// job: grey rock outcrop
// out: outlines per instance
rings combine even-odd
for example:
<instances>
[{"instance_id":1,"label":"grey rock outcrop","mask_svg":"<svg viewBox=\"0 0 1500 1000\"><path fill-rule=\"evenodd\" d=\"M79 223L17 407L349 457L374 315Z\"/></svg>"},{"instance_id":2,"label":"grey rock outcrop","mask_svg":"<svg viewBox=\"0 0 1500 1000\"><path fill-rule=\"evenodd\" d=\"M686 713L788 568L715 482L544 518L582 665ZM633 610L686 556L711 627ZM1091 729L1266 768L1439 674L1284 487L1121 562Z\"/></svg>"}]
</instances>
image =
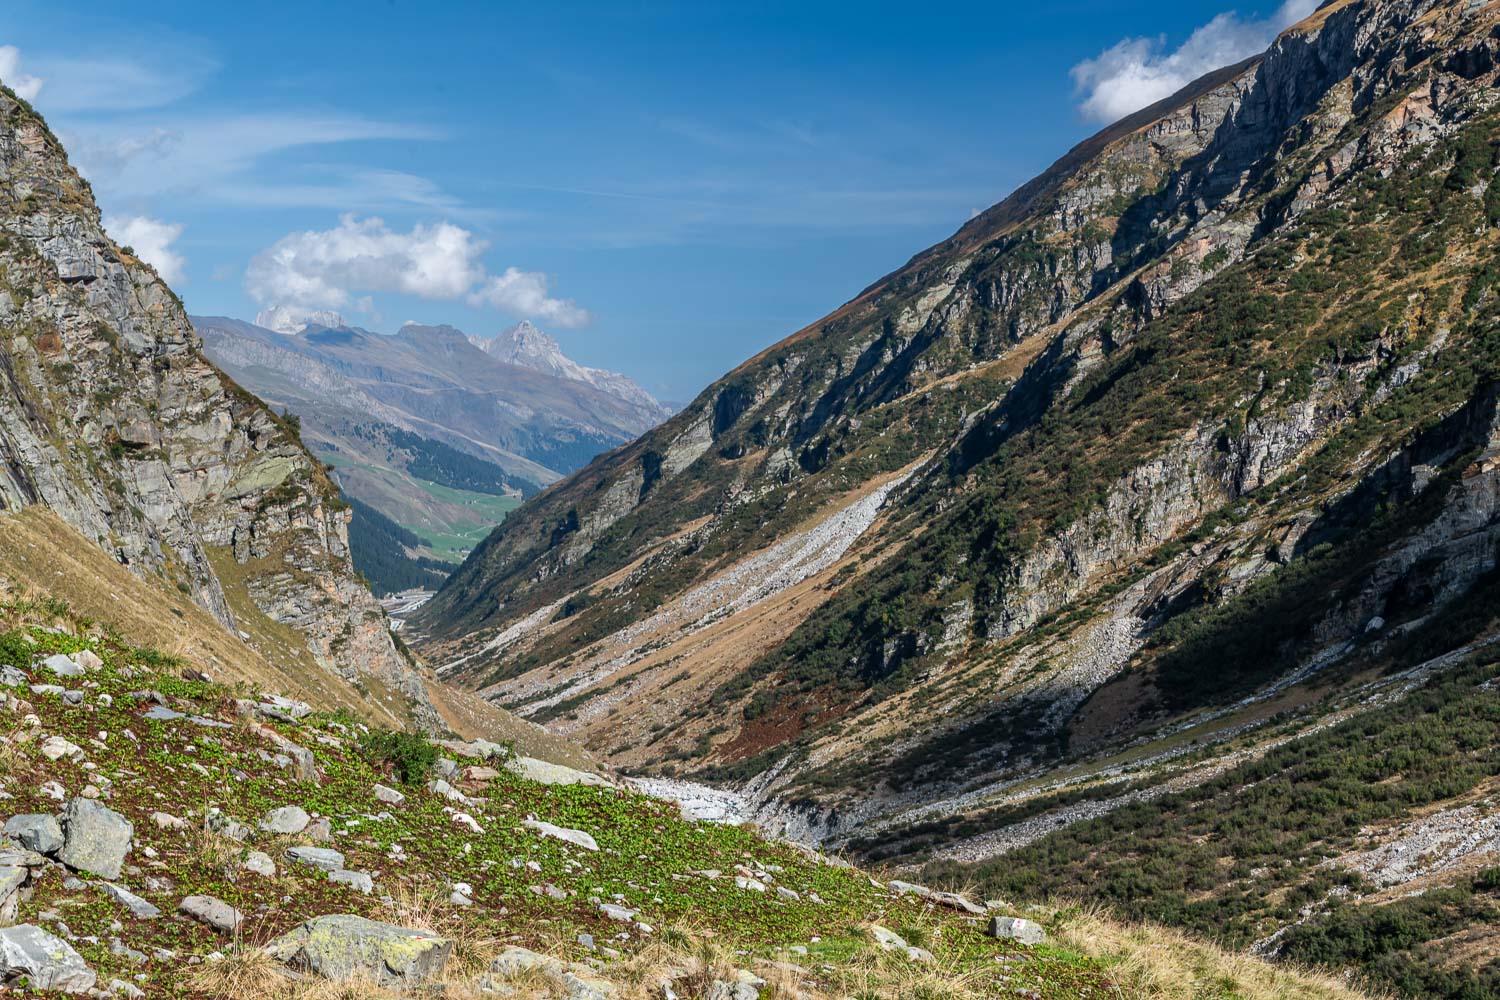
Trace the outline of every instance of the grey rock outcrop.
<instances>
[{"instance_id":1,"label":"grey rock outcrop","mask_svg":"<svg viewBox=\"0 0 1500 1000\"><path fill-rule=\"evenodd\" d=\"M267 952L291 967L335 980L344 980L359 975L369 976L382 983L400 986L415 986L441 976L452 949L452 941L438 935L373 921L351 915L330 915L309 920L271 944Z\"/></svg>"},{"instance_id":2,"label":"grey rock outcrop","mask_svg":"<svg viewBox=\"0 0 1500 1000\"><path fill-rule=\"evenodd\" d=\"M97 981L97 975L68 943L35 925L21 925L0 929L0 983L11 984L24 977L30 988L45 992L80 994L92 989Z\"/></svg>"},{"instance_id":3,"label":"grey rock outcrop","mask_svg":"<svg viewBox=\"0 0 1500 1000\"><path fill-rule=\"evenodd\" d=\"M120 875L134 836L134 826L121 815L93 800L80 797L70 800L63 814L65 843L57 853L58 860L75 870L94 874L109 880L117 879Z\"/></svg>"}]
</instances>

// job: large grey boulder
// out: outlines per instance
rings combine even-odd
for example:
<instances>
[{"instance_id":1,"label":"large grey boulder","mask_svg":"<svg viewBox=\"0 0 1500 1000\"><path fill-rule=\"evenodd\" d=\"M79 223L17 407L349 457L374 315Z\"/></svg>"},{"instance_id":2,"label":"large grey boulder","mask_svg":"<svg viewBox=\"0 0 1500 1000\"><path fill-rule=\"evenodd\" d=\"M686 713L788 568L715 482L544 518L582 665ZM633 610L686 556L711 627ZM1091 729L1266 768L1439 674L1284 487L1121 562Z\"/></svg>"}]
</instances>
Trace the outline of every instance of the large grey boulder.
<instances>
[{"instance_id":1,"label":"large grey boulder","mask_svg":"<svg viewBox=\"0 0 1500 1000\"><path fill-rule=\"evenodd\" d=\"M512 772L525 779L547 785L570 785L579 784L591 786L607 786L612 784L609 780L599 775L525 756L517 756L507 760L504 766Z\"/></svg>"},{"instance_id":2,"label":"large grey boulder","mask_svg":"<svg viewBox=\"0 0 1500 1000\"><path fill-rule=\"evenodd\" d=\"M63 654L53 654L41 661L40 666L60 677L70 678L83 677L87 671L70 657Z\"/></svg>"},{"instance_id":3,"label":"large grey boulder","mask_svg":"<svg viewBox=\"0 0 1500 1000\"><path fill-rule=\"evenodd\" d=\"M0 983L12 984L24 977L30 990L79 994L92 989L97 981L97 976L69 944L34 924L0 929Z\"/></svg>"},{"instance_id":4,"label":"large grey boulder","mask_svg":"<svg viewBox=\"0 0 1500 1000\"><path fill-rule=\"evenodd\" d=\"M996 916L991 919L989 933L991 937L1013 940L1020 944L1030 946L1043 943L1046 939L1045 931L1035 922L1023 918L1004 916Z\"/></svg>"},{"instance_id":5,"label":"large grey boulder","mask_svg":"<svg viewBox=\"0 0 1500 1000\"><path fill-rule=\"evenodd\" d=\"M64 838L61 825L54 816L47 814L21 814L10 818L4 824L3 833L28 849L46 855L53 854L63 846Z\"/></svg>"},{"instance_id":6,"label":"large grey boulder","mask_svg":"<svg viewBox=\"0 0 1500 1000\"><path fill-rule=\"evenodd\" d=\"M259 823L259 829L263 832L285 835L294 835L303 832L311 822L311 818L307 811L295 805L277 807L267 812Z\"/></svg>"},{"instance_id":7,"label":"large grey boulder","mask_svg":"<svg viewBox=\"0 0 1500 1000\"><path fill-rule=\"evenodd\" d=\"M453 942L436 934L369 920L353 915L330 915L311 919L275 941L267 949L268 953L295 969L310 972L332 980L342 980L365 974L384 984L415 985L440 976L451 952Z\"/></svg>"},{"instance_id":8,"label":"large grey boulder","mask_svg":"<svg viewBox=\"0 0 1500 1000\"><path fill-rule=\"evenodd\" d=\"M63 814L65 842L57 854L58 860L73 869L90 873L111 880L119 878L133 838L133 825L121 815L93 800L78 797L70 800Z\"/></svg>"}]
</instances>

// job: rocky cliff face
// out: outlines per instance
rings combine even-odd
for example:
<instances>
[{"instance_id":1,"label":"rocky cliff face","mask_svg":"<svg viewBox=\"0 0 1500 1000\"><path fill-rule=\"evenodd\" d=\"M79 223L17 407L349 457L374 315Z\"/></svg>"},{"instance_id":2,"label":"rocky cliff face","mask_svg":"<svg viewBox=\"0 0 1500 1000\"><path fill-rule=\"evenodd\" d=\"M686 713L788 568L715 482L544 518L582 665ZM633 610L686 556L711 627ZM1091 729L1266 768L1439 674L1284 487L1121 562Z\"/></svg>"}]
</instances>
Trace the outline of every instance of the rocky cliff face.
<instances>
[{"instance_id":1,"label":"rocky cliff face","mask_svg":"<svg viewBox=\"0 0 1500 1000\"><path fill-rule=\"evenodd\" d=\"M1500 368L1494 337L1500 169L1500 5L1469 0L1339 0L1284 34L1264 56L1219 72L1079 146L1045 174L834 313L742 365L663 426L542 494L498 529L411 624L449 673L636 766L682 766L740 784L776 822L811 836L840 837L945 803L958 811L1061 760L1080 765L1157 734L1206 725L1204 740L1226 739L1225 705L1284 697L1312 679L1331 684L1356 646L1430 622L1494 568L1488 421ZM760 559L793 539L810 576L768 573ZM849 512L873 496L879 509L848 539Z\"/></svg>"},{"instance_id":2,"label":"rocky cliff face","mask_svg":"<svg viewBox=\"0 0 1500 1000\"><path fill-rule=\"evenodd\" d=\"M240 628L244 615L259 615L299 629L317 664L354 682L381 686L406 706L406 715L427 725L437 721L415 670L395 649L379 606L354 575L348 560L347 513L322 470L286 425L206 360L179 301L153 271L105 235L90 192L43 121L9 92L0 93L0 366L5 374L0 396L0 495L7 510L43 503L140 575L161 578L211 612L226 628Z\"/></svg>"}]
</instances>

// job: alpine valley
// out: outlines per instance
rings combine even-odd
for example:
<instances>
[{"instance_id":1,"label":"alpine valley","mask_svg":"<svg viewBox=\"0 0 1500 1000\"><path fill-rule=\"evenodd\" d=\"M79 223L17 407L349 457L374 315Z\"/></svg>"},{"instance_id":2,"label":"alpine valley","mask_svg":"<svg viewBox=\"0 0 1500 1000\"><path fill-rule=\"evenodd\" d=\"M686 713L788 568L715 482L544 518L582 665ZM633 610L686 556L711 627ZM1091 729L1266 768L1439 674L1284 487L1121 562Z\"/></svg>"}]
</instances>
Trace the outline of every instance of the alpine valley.
<instances>
[{"instance_id":1,"label":"alpine valley","mask_svg":"<svg viewBox=\"0 0 1500 1000\"><path fill-rule=\"evenodd\" d=\"M1000 895L1093 900L1279 958L1354 968L1409 996L1491 996L1500 986L1500 900L1494 889L1500 830L1500 632L1500 409L1500 4L1478 0L1335 0L1283 33L1263 55L1214 73L1077 146L1045 173L828 316L743 363L664 424L546 490L509 516L408 624L408 640L445 678L579 741L623 770L720 785L766 829Z\"/></svg>"},{"instance_id":2,"label":"alpine valley","mask_svg":"<svg viewBox=\"0 0 1500 1000\"><path fill-rule=\"evenodd\" d=\"M253 322L187 314L150 218L104 223L91 186L31 102L52 83L19 72L19 47L0 48L0 352L0 995L273 1000L947 1000L1355 1000L1500 996L1500 0L1328 0L1251 59L1215 71L1078 145L1044 173L827 316L752 357L674 413L626 376L581 364L528 320L492 338L419 323L376 334L323 308L344 303L375 316L376 294L581 323L593 314L549 291L550 275L480 262L495 232L345 215L338 230L294 232L257 260L294 290ZM415 175L354 170L348 191L301 183L342 168L298 160L300 144L387 141L415 160L469 97L447 86L430 128L298 113L266 157L240 156L275 116L217 119L211 171L300 162L298 193L249 184L237 209L313 193L356 202L375 189L424 209L462 204ZM291 94L308 71L356 75L333 45L296 74L269 48L203 73ZM431 20L461 13L451 66L495 45L480 5L431 2ZM133 112L171 105L161 82L121 74L101 101ZM128 153L168 169L203 143L165 134ZM377 38L418 27L373 8L359 26ZM273 0L258 19L290 32L302 14ZM546 71L547 87L582 88L585 73ZM462 174L505 171L465 149Z\"/></svg>"}]
</instances>

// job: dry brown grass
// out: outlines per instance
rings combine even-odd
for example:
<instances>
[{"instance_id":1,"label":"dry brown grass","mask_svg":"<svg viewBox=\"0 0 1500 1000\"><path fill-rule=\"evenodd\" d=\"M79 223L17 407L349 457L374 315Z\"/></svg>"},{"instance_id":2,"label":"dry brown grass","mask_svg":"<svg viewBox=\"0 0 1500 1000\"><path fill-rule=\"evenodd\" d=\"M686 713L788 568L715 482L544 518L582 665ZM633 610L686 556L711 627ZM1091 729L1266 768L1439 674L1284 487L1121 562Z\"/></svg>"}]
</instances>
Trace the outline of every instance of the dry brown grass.
<instances>
[{"instance_id":1,"label":"dry brown grass","mask_svg":"<svg viewBox=\"0 0 1500 1000\"><path fill-rule=\"evenodd\" d=\"M1170 929L1147 924L1122 922L1094 907L1071 907L1038 912L1037 917L1047 925L1055 943L1105 962L1125 996L1147 1000L1194 1000L1206 996L1233 995L1244 1000L1370 1000L1373 996L1334 976L1285 964L1273 964L1243 953L1229 951Z\"/></svg>"}]
</instances>

